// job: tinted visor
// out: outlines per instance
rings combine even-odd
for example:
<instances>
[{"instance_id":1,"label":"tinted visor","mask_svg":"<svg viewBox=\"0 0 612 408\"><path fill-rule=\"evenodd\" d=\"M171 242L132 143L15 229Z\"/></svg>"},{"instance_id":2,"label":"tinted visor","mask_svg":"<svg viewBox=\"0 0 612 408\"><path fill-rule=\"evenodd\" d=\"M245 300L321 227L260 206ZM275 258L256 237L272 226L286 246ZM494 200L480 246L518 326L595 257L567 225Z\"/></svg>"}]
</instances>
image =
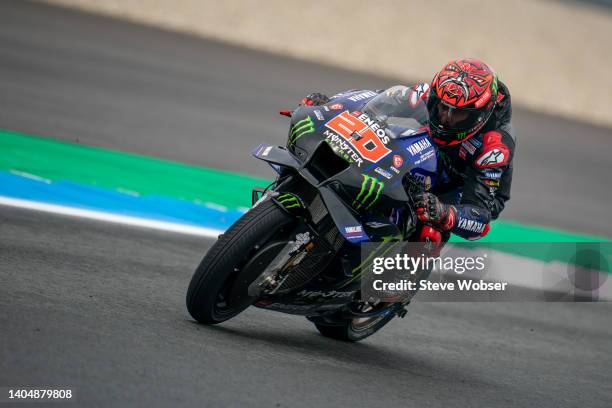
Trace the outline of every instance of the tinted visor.
<instances>
[{"instance_id":1,"label":"tinted visor","mask_svg":"<svg viewBox=\"0 0 612 408\"><path fill-rule=\"evenodd\" d=\"M489 110L485 108L478 109L470 108L461 108L452 106L442 101L434 94L430 94L427 105L429 112L430 129L433 137L448 144L453 144L466 138L482 127L489 115Z\"/></svg>"}]
</instances>

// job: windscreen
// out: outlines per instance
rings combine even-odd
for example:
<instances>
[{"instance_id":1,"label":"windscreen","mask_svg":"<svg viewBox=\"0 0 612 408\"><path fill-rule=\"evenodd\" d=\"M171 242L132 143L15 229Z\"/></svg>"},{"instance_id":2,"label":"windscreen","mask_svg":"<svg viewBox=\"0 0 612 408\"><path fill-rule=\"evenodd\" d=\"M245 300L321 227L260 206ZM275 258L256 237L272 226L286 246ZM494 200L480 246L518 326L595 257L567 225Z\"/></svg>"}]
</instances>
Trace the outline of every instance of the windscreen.
<instances>
[{"instance_id":1,"label":"windscreen","mask_svg":"<svg viewBox=\"0 0 612 408\"><path fill-rule=\"evenodd\" d=\"M411 88L400 85L396 85L384 91L370 101L364 106L363 111L373 118L387 126L387 133L393 138L407 136L415 133L428 123L428 113L426 105L420 98Z\"/></svg>"}]
</instances>

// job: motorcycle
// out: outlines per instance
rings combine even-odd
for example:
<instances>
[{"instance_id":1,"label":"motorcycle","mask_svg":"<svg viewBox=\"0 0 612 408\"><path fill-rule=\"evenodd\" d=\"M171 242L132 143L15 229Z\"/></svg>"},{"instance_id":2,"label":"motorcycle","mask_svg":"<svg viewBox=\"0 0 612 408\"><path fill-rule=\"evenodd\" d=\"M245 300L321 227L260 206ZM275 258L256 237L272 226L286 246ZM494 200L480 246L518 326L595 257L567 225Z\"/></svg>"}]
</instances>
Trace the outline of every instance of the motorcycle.
<instances>
[{"instance_id":1,"label":"motorcycle","mask_svg":"<svg viewBox=\"0 0 612 408\"><path fill-rule=\"evenodd\" d=\"M414 211L413 195L431 188L436 183L437 151L429 139L426 127L428 116L425 105L411 96L411 88L396 86L380 93L369 91L351 91L336 95L327 104L320 106L302 106L284 114L291 117L288 139L285 147L262 144L253 150L253 156L270 164L278 176L268 188L255 188L252 192L253 207L220 236L201 261L190 282L186 298L187 308L193 318L202 324L217 324L236 316L250 306L305 316L324 336L347 341L359 341L378 331L396 316L404 317L409 299L387 302L361 299L361 276L372 256L362 259L361 244L376 243L374 253L382 253L391 245L404 241L441 241L439 232L419 221Z\"/></svg>"}]
</instances>

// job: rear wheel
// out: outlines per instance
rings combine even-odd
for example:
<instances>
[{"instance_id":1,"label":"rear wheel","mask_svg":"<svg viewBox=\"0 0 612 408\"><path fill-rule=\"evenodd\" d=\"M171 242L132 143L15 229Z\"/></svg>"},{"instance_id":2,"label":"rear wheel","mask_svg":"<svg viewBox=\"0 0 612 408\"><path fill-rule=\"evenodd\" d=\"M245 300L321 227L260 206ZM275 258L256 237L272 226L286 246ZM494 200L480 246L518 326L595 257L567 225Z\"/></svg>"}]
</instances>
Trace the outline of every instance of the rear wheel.
<instances>
[{"instance_id":1,"label":"rear wheel","mask_svg":"<svg viewBox=\"0 0 612 408\"><path fill-rule=\"evenodd\" d=\"M347 318L341 317L320 319L318 318L310 318L320 333L324 336L338 340L354 342L362 340L370 336L378 331L394 318L396 314L388 304L379 306L382 309L377 312L376 307L369 306L364 304L361 311L366 316L360 317Z\"/></svg>"},{"instance_id":2,"label":"rear wheel","mask_svg":"<svg viewBox=\"0 0 612 408\"><path fill-rule=\"evenodd\" d=\"M226 231L209 250L194 273L188 288L186 299L187 308L192 317L200 323L209 324L216 324L232 318L244 310L257 299L248 295L247 290L250 283L261 274L284 245L274 240L280 230L294 219L270 200L266 200L250 210Z\"/></svg>"}]
</instances>

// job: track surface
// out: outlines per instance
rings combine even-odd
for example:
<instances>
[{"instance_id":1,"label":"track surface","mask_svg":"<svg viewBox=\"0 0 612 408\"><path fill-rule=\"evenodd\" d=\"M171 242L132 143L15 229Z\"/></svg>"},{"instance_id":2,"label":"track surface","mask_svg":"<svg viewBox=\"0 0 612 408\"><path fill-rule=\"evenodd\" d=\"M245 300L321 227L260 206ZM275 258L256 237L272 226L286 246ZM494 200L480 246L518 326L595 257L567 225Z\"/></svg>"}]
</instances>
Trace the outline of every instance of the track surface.
<instances>
[{"instance_id":1,"label":"track surface","mask_svg":"<svg viewBox=\"0 0 612 408\"><path fill-rule=\"evenodd\" d=\"M406 320L393 322L378 335L360 344L341 344L321 337L305 319L253 309L216 328L193 324L185 310L184 297L189 278L211 241L0 207L0 386L49 385L72 387L81 405L206 406L248 405L253 406L381 406L386 404L425 406L609 406L612 390L609 380L612 371L611 304L452 304L414 303ZM5 1L0 6L0 127L39 134L210 166L269 175L267 169L246 158L251 146L262 140L283 143L286 123L273 112L294 102L308 89L337 90L358 86L384 87L392 81L289 60L192 38L35 4ZM610 131L519 111L515 122L521 136L513 202L505 216L609 236L608 212Z\"/></svg>"},{"instance_id":2,"label":"track surface","mask_svg":"<svg viewBox=\"0 0 612 408\"><path fill-rule=\"evenodd\" d=\"M197 239L0 207L1 234L0 249L4 259L0 267L0 346L0 385L61 385L74 388L81 406L110 405L170 406L178 402L187 406L348 406L359 407L386 406L562 406L607 407L612 390L609 380L612 354L609 304L476 303L472 304L414 303L406 320L396 320L370 340L355 345L326 340L303 318L253 309L218 327L199 326L189 319L184 306L184 295L191 273L209 243Z\"/></svg>"}]
</instances>

